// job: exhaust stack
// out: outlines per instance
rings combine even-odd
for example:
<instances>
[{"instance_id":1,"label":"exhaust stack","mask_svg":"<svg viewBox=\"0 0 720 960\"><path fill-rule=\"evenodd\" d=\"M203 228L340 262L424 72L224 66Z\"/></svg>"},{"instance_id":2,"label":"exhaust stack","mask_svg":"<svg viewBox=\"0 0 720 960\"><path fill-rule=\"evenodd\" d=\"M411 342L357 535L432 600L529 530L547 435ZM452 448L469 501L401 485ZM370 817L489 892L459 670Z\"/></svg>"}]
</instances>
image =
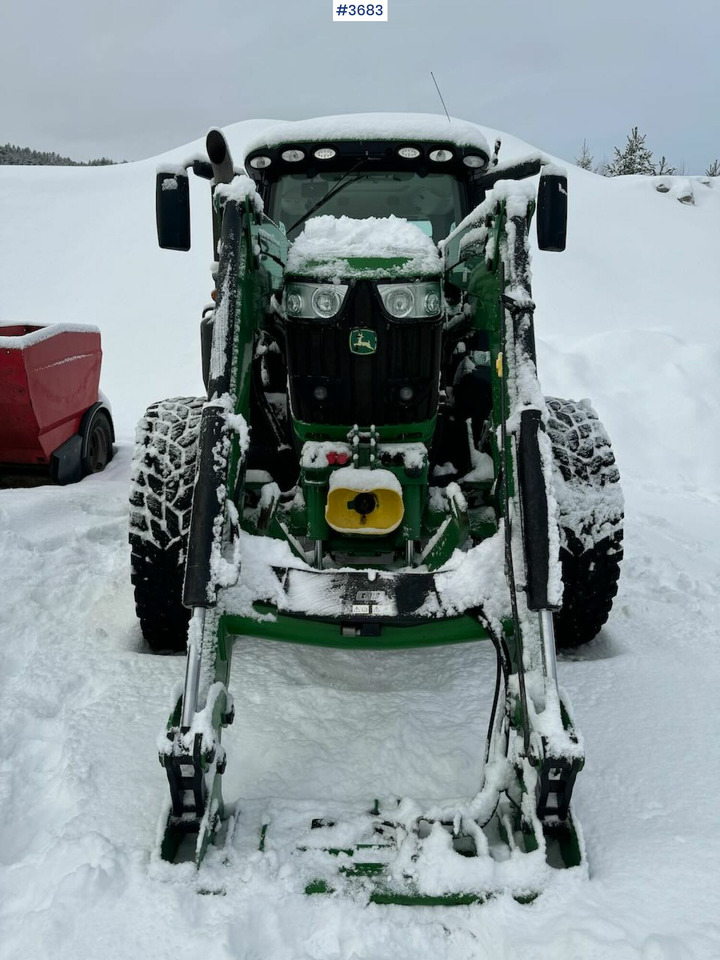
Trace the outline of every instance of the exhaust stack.
<instances>
[{"instance_id":1,"label":"exhaust stack","mask_svg":"<svg viewBox=\"0 0 720 960\"><path fill-rule=\"evenodd\" d=\"M213 170L214 178L216 183L230 183L234 177L233 160L226 139L220 130L213 128L208 132L206 140L206 148Z\"/></svg>"}]
</instances>

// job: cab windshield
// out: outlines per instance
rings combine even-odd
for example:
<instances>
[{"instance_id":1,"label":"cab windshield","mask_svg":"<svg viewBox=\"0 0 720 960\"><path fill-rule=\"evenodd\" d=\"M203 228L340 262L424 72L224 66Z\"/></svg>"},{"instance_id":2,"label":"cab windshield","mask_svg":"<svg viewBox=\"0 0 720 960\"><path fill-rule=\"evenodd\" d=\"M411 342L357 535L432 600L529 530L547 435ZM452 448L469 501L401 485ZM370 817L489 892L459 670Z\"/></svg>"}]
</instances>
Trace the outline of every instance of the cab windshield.
<instances>
[{"instance_id":1,"label":"cab windshield","mask_svg":"<svg viewBox=\"0 0 720 960\"><path fill-rule=\"evenodd\" d=\"M444 238L462 218L461 184L450 174L432 173L422 177L412 172L387 172L358 169L356 173L324 172L308 179L306 174L288 174L271 185L268 214L272 220L284 228L290 240L294 240L303 230L307 220L290 229L332 190L338 188L336 194L320 205L308 219L323 215L346 216L356 219L395 216L414 223L436 242Z\"/></svg>"}]
</instances>

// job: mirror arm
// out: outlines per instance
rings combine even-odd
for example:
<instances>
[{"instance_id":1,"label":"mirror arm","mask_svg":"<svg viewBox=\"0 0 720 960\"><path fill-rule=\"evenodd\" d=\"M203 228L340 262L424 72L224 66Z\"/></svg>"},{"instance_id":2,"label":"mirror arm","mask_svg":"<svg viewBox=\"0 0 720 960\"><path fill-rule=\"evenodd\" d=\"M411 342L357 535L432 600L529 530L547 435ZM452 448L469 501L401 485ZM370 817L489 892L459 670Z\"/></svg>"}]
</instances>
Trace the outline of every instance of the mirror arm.
<instances>
[{"instance_id":1,"label":"mirror arm","mask_svg":"<svg viewBox=\"0 0 720 960\"><path fill-rule=\"evenodd\" d=\"M209 160L205 160L197 158L187 165L186 168L191 166L195 175L203 179L208 180L213 179L213 167Z\"/></svg>"},{"instance_id":2,"label":"mirror arm","mask_svg":"<svg viewBox=\"0 0 720 960\"><path fill-rule=\"evenodd\" d=\"M496 169L489 173L482 175L473 181L473 186L486 190L490 189L497 182L503 180L519 180L531 177L539 173L545 161L539 158L535 158L500 169Z\"/></svg>"}]
</instances>

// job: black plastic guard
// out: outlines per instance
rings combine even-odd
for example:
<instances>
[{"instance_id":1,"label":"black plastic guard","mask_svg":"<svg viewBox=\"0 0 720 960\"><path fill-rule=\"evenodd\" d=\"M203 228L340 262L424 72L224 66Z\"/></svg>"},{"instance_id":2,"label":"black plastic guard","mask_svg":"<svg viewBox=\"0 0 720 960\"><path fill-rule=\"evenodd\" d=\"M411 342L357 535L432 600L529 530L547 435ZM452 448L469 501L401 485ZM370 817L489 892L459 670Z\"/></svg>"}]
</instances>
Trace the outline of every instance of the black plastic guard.
<instances>
[{"instance_id":1,"label":"black plastic guard","mask_svg":"<svg viewBox=\"0 0 720 960\"><path fill-rule=\"evenodd\" d=\"M53 452L50 459L50 474L51 480L59 485L64 485L82 480L82 467L83 439L80 434L74 434Z\"/></svg>"},{"instance_id":2,"label":"black plastic guard","mask_svg":"<svg viewBox=\"0 0 720 960\"><path fill-rule=\"evenodd\" d=\"M215 523L219 512L223 507L219 495L226 482L225 471L219 470L214 453L223 444L224 424L224 410L215 406L205 406L202 411L199 446L200 452L194 488L183 593L183 604L189 608L210 606L214 601L211 585L210 563L213 545Z\"/></svg>"},{"instance_id":3,"label":"black plastic guard","mask_svg":"<svg viewBox=\"0 0 720 960\"><path fill-rule=\"evenodd\" d=\"M549 528L547 494L537 434L542 428L541 416L538 410L529 409L522 412L518 450L518 471L522 512L523 534L527 582L527 604L529 609L535 611L548 608L549 547Z\"/></svg>"}]
</instances>

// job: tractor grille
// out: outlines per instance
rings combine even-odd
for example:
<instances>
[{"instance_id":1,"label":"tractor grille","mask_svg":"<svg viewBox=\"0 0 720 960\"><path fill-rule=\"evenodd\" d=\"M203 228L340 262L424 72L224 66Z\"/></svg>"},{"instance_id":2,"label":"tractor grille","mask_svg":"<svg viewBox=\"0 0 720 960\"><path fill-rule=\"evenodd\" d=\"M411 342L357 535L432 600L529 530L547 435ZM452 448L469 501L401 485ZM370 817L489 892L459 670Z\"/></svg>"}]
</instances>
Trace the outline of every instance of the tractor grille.
<instances>
[{"instance_id":1,"label":"tractor grille","mask_svg":"<svg viewBox=\"0 0 720 960\"><path fill-rule=\"evenodd\" d=\"M395 320L387 315L375 286L371 281L359 280L350 285L341 313L329 321L288 318L286 330L289 383L294 418L308 423L364 426L416 423L432 418L437 411L442 319L420 320ZM373 330L376 341L375 352L363 355L351 352L350 341L352 331Z\"/></svg>"}]
</instances>

